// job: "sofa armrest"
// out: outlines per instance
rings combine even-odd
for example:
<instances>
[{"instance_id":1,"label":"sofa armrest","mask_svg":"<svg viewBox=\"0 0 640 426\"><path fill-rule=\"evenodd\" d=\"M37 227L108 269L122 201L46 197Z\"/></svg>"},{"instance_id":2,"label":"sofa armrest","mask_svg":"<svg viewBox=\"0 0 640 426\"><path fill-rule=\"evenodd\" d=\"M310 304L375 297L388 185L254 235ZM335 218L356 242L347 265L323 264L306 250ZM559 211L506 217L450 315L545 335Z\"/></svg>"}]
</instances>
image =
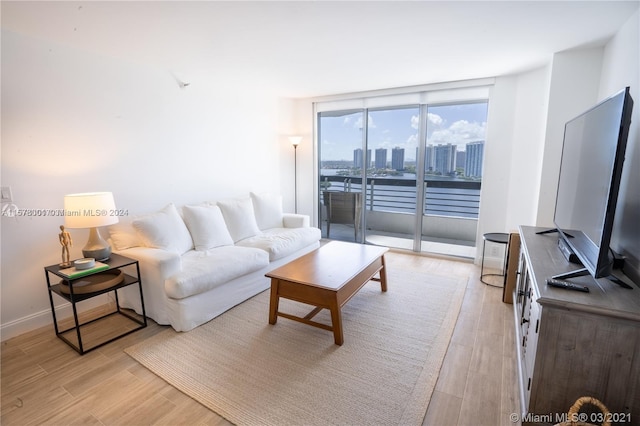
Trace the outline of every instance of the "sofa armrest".
<instances>
[{"instance_id":1,"label":"sofa armrest","mask_svg":"<svg viewBox=\"0 0 640 426\"><path fill-rule=\"evenodd\" d=\"M119 251L118 254L135 259L139 262L140 269L143 280L143 287L156 288L164 288L164 281L168 278L180 272L182 268L182 264L181 257L176 253L160 249L144 247L135 247Z\"/></svg>"},{"instance_id":2,"label":"sofa armrest","mask_svg":"<svg viewBox=\"0 0 640 426\"><path fill-rule=\"evenodd\" d=\"M310 218L308 215L289 213L285 213L283 217L283 224L285 228L301 228L310 226Z\"/></svg>"},{"instance_id":3,"label":"sofa armrest","mask_svg":"<svg viewBox=\"0 0 640 426\"><path fill-rule=\"evenodd\" d=\"M164 284L166 279L180 272L182 268L181 256L175 253L159 249L143 247L134 247L117 251L118 254L137 260L139 263L146 314L160 324L169 324L170 319L167 312L167 296L164 289ZM130 286L120 290L122 306L134 309L138 314L142 314L139 295L137 293L137 286ZM135 275L135 266L127 266L124 272Z\"/></svg>"}]
</instances>

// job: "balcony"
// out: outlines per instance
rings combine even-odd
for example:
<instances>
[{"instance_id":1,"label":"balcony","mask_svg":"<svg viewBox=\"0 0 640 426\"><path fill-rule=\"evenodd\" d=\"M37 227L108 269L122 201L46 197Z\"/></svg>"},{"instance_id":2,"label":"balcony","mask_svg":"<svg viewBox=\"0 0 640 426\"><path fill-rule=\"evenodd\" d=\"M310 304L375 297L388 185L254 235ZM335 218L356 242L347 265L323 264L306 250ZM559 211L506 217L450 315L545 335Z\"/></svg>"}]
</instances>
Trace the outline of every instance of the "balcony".
<instances>
[{"instance_id":1,"label":"balcony","mask_svg":"<svg viewBox=\"0 0 640 426\"><path fill-rule=\"evenodd\" d=\"M479 206L481 182L442 178L429 177L425 182L424 204L422 211L421 250L425 252L437 253L471 258L475 256L476 235ZM365 240L370 243L408 249L413 249L416 207L416 179L377 177L366 178L366 185L363 206L365 210L366 224ZM321 190L328 191L361 192L362 188L362 178L331 175L321 175ZM355 240L353 225L331 223L331 238L351 241ZM326 209L321 202L322 236L326 238Z\"/></svg>"}]
</instances>

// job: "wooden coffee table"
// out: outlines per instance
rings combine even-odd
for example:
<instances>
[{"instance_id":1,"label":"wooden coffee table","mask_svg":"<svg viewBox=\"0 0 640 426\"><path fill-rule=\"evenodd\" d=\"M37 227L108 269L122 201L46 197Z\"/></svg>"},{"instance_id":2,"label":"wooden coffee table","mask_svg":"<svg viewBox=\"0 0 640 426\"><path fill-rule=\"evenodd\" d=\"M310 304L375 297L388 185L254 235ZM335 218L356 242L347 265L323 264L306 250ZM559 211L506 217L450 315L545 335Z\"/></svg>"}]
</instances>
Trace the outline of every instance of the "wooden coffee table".
<instances>
[{"instance_id":1,"label":"wooden coffee table","mask_svg":"<svg viewBox=\"0 0 640 426\"><path fill-rule=\"evenodd\" d=\"M269 323L275 324L279 316L334 332L335 344L342 345L344 341L341 313L341 309L369 280L380 281L382 293L387 291L386 275L384 255L389 249L381 247L333 241L293 261L266 274L271 280ZM280 297L311 305L316 307L307 316L299 317L278 311ZM331 314L332 326L313 321L312 318L323 309L328 309ZM373 277L379 273L379 278Z\"/></svg>"}]
</instances>

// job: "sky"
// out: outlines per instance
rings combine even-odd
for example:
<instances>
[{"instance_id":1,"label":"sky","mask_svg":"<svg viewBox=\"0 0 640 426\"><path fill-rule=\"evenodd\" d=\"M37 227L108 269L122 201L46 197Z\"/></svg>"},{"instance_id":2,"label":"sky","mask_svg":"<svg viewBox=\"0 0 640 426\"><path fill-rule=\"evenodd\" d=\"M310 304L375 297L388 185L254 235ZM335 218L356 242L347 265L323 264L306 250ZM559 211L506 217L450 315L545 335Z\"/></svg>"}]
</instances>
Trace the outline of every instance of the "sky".
<instances>
[{"instance_id":1,"label":"sky","mask_svg":"<svg viewBox=\"0 0 640 426\"><path fill-rule=\"evenodd\" d=\"M429 106L427 112L427 144L456 144L458 151L464 151L466 143L485 139L488 103ZM405 149L405 161L414 161L419 137L419 107L412 107L369 111L368 130L368 149L372 149L372 159L375 158L375 148L388 148L387 161L391 161L391 149L398 147ZM353 160L353 149L361 148L362 142L361 130L364 116L362 112L340 115L333 112L320 117L321 160Z\"/></svg>"}]
</instances>

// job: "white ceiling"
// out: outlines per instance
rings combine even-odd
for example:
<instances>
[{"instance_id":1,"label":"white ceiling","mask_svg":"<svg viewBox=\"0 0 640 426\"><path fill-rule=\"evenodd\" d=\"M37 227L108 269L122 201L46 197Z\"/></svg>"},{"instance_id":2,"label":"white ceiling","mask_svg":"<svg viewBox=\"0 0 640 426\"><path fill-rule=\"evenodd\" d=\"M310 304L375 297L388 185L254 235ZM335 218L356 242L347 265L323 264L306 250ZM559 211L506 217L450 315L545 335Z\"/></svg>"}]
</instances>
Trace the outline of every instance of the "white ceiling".
<instances>
[{"instance_id":1,"label":"white ceiling","mask_svg":"<svg viewBox=\"0 0 640 426\"><path fill-rule=\"evenodd\" d=\"M19 2L1 1L2 28L104 55L165 68L183 80L194 83L200 79L233 79L267 85L283 97L303 97L397 87L509 74L535 68L547 63L555 52L603 43L639 8L640 0L628 1L468 1L350 1L227 2L209 1L183 2Z\"/></svg>"}]
</instances>

